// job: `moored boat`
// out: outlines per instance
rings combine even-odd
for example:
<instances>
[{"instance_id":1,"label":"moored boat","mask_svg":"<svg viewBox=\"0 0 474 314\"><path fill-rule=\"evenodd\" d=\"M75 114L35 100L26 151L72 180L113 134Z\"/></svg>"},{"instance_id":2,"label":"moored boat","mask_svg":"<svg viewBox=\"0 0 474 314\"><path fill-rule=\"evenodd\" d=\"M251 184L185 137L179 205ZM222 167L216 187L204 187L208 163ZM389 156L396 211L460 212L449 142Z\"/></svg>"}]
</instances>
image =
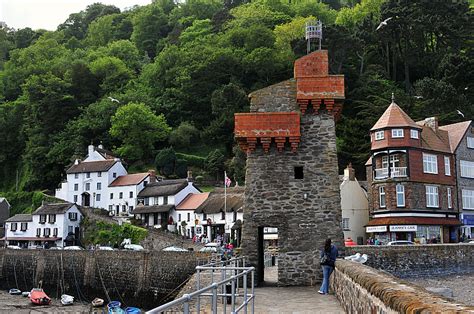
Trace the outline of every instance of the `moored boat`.
<instances>
[{"instance_id":1,"label":"moored boat","mask_svg":"<svg viewBox=\"0 0 474 314\"><path fill-rule=\"evenodd\" d=\"M92 306L95 307L100 307L104 305L104 300L100 298L95 298L92 302Z\"/></svg>"},{"instance_id":2,"label":"moored boat","mask_svg":"<svg viewBox=\"0 0 474 314\"><path fill-rule=\"evenodd\" d=\"M49 305L51 302L51 298L49 298L46 294L43 289L39 288L33 288L30 293L30 299L33 304L40 305Z\"/></svg>"},{"instance_id":3,"label":"moored boat","mask_svg":"<svg viewBox=\"0 0 474 314\"><path fill-rule=\"evenodd\" d=\"M125 310L126 313L129 314L140 314L141 312L142 311L138 308L134 307L126 307Z\"/></svg>"},{"instance_id":4,"label":"moored boat","mask_svg":"<svg viewBox=\"0 0 474 314\"><path fill-rule=\"evenodd\" d=\"M30 296L30 292L26 291L24 292L22 292L22 296L25 297L29 297Z\"/></svg>"},{"instance_id":5,"label":"moored boat","mask_svg":"<svg viewBox=\"0 0 474 314\"><path fill-rule=\"evenodd\" d=\"M74 300L74 297L70 295L64 294L62 295L61 296L61 304L64 305L72 305Z\"/></svg>"},{"instance_id":6,"label":"moored boat","mask_svg":"<svg viewBox=\"0 0 474 314\"><path fill-rule=\"evenodd\" d=\"M109 314L126 314L126 311L119 307L111 307L113 308L109 308L108 311Z\"/></svg>"},{"instance_id":7,"label":"moored boat","mask_svg":"<svg viewBox=\"0 0 474 314\"><path fill-rule=\"evenodd\" d=\"M13 288L14 289L10 289L9 291L9 294L14 295L19 295L21 294L21 290Z\"/></svg>"}]
</instances>

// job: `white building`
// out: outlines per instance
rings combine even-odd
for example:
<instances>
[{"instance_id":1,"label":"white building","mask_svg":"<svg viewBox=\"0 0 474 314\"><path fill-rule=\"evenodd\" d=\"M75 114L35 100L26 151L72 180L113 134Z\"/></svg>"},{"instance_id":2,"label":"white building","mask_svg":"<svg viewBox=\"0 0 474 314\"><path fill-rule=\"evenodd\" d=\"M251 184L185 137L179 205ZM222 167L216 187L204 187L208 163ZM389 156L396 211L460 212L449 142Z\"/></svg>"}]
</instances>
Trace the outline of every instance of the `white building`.
<instances>
[{"instance_id":1,"label":"white building","mask_svg":"<svg viewBox=\"0 0 474 314\"><path fill-rule=\"evenodd\" d=\"M355 177L355 172L350 163L344 171L344 176L340 188L343 231L345 239L351 238L356 244L365 244L367 237L365 227L369 221L369 213L368 198L366 190L363 189Z\"/></svg>"},{"instance_id":2,"label":"white building","mask_svg":"<svg viewBox=\"0 0 474 314\"><path fill-rule=\"evenodd\" d=\"M146 185L150 180L150 175L154 176L154 172L133 174L128 174L121 160L105 149L100 144L97 148L89 144L87 157L82 161L76 160L72 166L66 171L67 175L67 180L61 184L61 187L56 190L55 197L66 201L88 207L100 208L107 209L115 215L127 215L137 206L137 195Z\"/></svg>"},{"instance_id":3,"label":"white building","mask_svg":"<svg viewBox=\"0 0 474 314\"><path fill-rule=\"evenodd\" d=\"M80 209L76 204L68 203L57 203L53 204L44 204L31 214L18 214L6 220L6 231L5 240L8 245L17 245L22 247L47 246L57 246L61 247L65 246L66 242L71 245L77 244L80 236L80 223L84 215Z\"/></svg>"},{"instance_id":4,"label":"white building","mask_svg":"<svg viewBox=\"0 0 474 314\"><path fill-rule=\"evenodd\" d=\"M204 193L191 193L172 210L171 214L174 219L177 223L177 227L181 234L185 235L189 238L193 237L197 234L201 235L203 233L198 216L195 212L204 201L208 198L209 194L208 192Z\"/></svg>"}]
</instances>

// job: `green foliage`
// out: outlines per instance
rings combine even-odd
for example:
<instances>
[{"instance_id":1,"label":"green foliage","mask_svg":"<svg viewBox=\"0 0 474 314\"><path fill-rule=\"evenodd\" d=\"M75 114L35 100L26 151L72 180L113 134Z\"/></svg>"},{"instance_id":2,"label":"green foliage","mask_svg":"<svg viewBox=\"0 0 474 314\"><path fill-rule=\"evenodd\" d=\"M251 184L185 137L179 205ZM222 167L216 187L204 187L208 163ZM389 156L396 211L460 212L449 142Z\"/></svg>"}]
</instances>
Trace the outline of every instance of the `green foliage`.
<instances>
[{"instance_id":1,"label":"green foliage","mask_svg":"<svg viewBox=\"0 0 474 314\"><path fill-rule=\"evenodd\" d=\"M171 132L169 138L169 143L175 147L180 148L184 147L188 147L192 143L199 139L199 131L190 123L185 121L181 123L178 127Z\"/></svg>"},{"instance_id":2,"label":"green foliage","mask_svg":"<svg viewBox=\"0 0 474 314\"><path fill-rule=\"evenodd\" d=\"M119 246L122 243L123 239L131 239L131 242L136 244L142 241L148 235L148 231L146 229L126 223L119 225L112 223L108 223L101 221L93 222L86 218L83 221L83 226L85 229L85 235L84 244L87 245L91 244L108 245L115 247Z\"/></svg>"},{"instance_id":3,"label":"green foliage","mask_svg":"<svg viewBox=\"0 0 474 314\"><path fill-rule=\"evenodd\" d=\"M206 158L206 170L210 173L215 174L217 181L219 177L223 177L223 173L224 167L225 157L221 150L217 149L213 151L209 153L209 154Z\"/></svg>"},{"instance_id":4,"label":"green foliage","mask_svg":"<svg viewBox=\"0 0 474 314\"><path fill-rule=\"evenodd\" d=\"M45 194L39 191L31 192L26 192L20 191L18 192L0 192L0 196L7 199L11 206L10 212L10 216L17 214L27 213L31 213L35 210L40 207L43 201L51 203L58 202L62 201L55 198Z\"/></svg>"},{"instance_id":5,"label":"green foliage","mask_svg":"<svg viewBox=\"0 0 474 314\"><path fill-rule=\"evenodd\" d=\"M176 156L175 152L173 148L165 148L161 150L160 150L156 156L155 161L156 168L158 169L159 173L167 177L172 175L174 172L176 160Z\"/></svg>"},{"instance_id":6,"label":"green foliage","mask_svg":"<svg viewBox=\"0 0 474 314\"><path fill-rule=\"evenodd\" d=\"M183 160L191 167L195 167L198 168L203 169L205 168L206 158L204 157L197 156L193 155L180 153L176 153L176 158Z\"/></svg>"}]
</instances>

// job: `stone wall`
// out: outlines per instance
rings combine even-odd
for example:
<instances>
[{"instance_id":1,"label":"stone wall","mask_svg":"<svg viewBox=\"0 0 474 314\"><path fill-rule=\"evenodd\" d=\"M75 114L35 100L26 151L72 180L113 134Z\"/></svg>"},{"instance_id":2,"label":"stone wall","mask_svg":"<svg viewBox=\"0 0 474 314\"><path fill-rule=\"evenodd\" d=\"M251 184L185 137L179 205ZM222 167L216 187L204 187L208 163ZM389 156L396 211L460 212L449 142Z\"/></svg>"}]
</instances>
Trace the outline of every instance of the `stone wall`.
<instances>
[{"instance_id":1,"label":"stone wall","mask_svg":"<svg viewBox=\"0 0 474 314\"><path fill-rule=\"evenodd\" d=\"M408 277L438 274L465 273L474 272L474 244L431 244L429 245L399 246L355 246L346 248L346 255L351 255L356 253L367 254L368 258L366 265L392 274L398 277Z\"/></svg>"},{"instance_id":2,"label":"stone wall","mask_svg":"<svg viewBox=\"0 0 474 314\"><path fill-rule=\"evenodd\" d=\"M52 297L58 297L62 293L67 293L73 295L78 299L84 298L89 301L96 297L107 299L106 291L110 298L114 300L120 300L124 303L149 309L158 306L181 284L187 280L194 273L195 267L200 260L208 258L204 255L190 252L144 252L122 251L70 251L48 250L12 250L0 249L0 288L7 289L16 287L23 291L28 291L42 283L44 289Z\"/></svg>"},{"instance_id":3,"label":"stone wall","mask_svg":"<svg viewBox=\"0 0 474 314\"><path fill-rule=\"evenodd\" d=\"M336 149L335 123L332 115L324 113L319 115L307 114L301 116L301 140L295 154L288 149L279 153L273 143L267 154L259 145L254 152L248 153L244 202L244 222L242 232L242 254L249 257L250 262L261 273L263 265L258 262L259 241L258 230L263 227L278 227L279 244L278 285L313 285L321 280L319 264L320 251L326 238L331 237L340 247L343 241ZM294 80L289 80L268 87L251 94L251 112L300 111L296 102ZM304 179L295 179L295 167L303 167Z\"/></svg>"},{"instance_id":4,"label":"stone wall","mask_svg":"<svg viewBox=\"0 0 474 314\"><path fill-rule=\"evenodd\" d=\"M427 291L423 288L399 279L391 275L358 263L342 260L336 261L336 268L331 278L331 286L334 291L336 296L347 313L455 313L474 313L474 307L460 304L433 294Z\"/></svg>"}]
</instances>

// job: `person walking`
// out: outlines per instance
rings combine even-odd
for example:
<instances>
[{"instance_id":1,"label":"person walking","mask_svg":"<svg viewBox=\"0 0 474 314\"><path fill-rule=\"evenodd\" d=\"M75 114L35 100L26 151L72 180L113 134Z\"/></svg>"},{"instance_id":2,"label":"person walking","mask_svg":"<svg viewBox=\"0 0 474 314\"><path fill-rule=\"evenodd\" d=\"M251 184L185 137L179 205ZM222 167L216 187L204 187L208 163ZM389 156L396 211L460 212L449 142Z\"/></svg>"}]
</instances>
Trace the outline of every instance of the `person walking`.
<instances>
[{"instance_id":1,"label":"person walking","mask_svg":"<svg viewBox=\"0 0 474 314\"><path fill-rule=\"evenodd\" d=\"M330 276L333 271L335 266L335 262L338 255L338 251L336 245L331 244L331 240L329 237L325 242L324 248L321 252L320 257L323 274L323 281L321 286L318 292L321 294L329 294L329 280Z\"/></svg>"}]
</instances>

